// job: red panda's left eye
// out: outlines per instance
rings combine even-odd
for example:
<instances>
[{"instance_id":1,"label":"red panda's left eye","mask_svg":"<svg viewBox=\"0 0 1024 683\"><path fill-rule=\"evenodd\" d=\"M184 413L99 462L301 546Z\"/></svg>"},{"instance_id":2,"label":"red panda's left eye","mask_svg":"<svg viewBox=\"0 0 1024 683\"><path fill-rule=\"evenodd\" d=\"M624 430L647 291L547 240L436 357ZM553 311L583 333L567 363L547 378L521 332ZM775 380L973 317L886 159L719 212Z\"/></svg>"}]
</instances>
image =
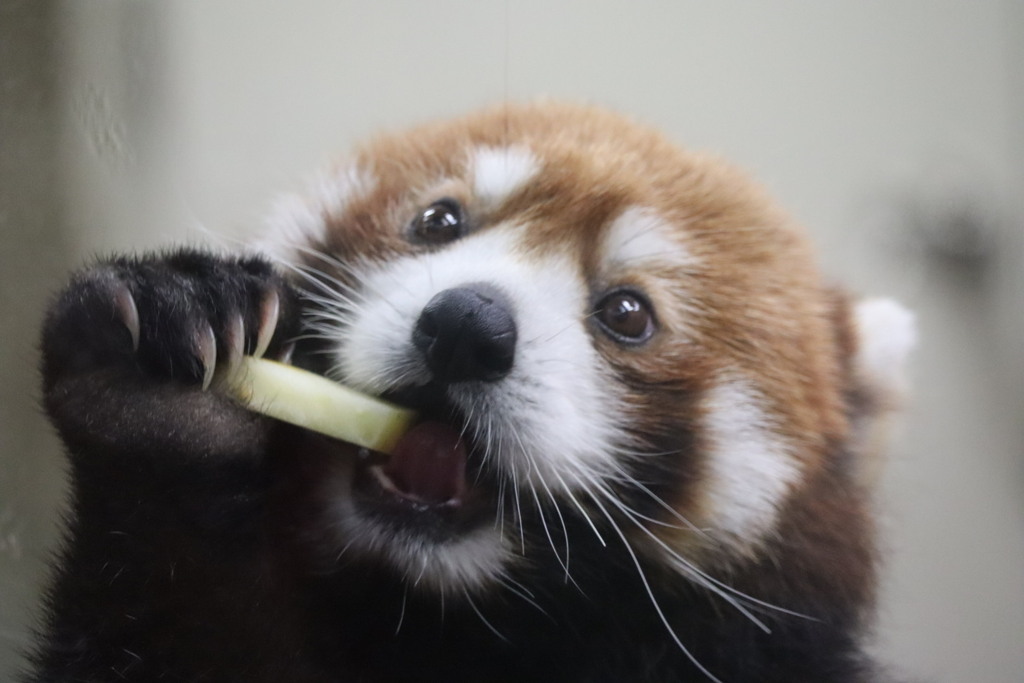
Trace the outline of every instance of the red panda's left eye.
<instances>
[{"instance_id":1,"label":"red panda's left eye","mask_svg":"<svg viewBox=\"0 0 1024 683\"><path fill-rule=\"evenodd\" d=\"M421 212L413 222L411 226L412 237L417 241L428 244L440 244L457 239L463 235L463 214L462 209L458 202L452 199L443 199L435 202Z\"/></svg>"},{"instance_id":2,"label":"red panda's left eye","mask_svg":"<svg viewBox=\"0 0 1024 683\"><path fill-rule=\"evenodd\" d=\"M595 311L597 320L605 331L618 341L630 343L637 343L645 341L653 334L655 327L653 314L648 304L640 297L627 291L617 291L605 297L598 305Z\"/></svg>"}]
</instances>

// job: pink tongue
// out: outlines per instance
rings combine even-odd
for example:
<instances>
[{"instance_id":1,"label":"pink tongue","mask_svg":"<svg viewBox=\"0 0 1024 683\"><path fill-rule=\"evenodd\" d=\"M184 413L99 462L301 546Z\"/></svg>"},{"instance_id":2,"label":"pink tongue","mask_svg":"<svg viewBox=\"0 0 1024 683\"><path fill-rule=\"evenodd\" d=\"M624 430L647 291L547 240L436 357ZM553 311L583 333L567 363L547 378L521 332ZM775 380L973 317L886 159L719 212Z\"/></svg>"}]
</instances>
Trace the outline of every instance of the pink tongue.
<instances>
[{"instance_id":1,"label":"pink tongue","mask_svg":"<svg viewBox=\"0 0 1024 683\"><path fill-rule=\"evenodd\" d=\"M385 467L384 471L402 493L418 501L438 504L460 499L465 490L466 448L457 431L447 424L427 421L417 425L402 437Z\"/></svg>"}]
</instances>

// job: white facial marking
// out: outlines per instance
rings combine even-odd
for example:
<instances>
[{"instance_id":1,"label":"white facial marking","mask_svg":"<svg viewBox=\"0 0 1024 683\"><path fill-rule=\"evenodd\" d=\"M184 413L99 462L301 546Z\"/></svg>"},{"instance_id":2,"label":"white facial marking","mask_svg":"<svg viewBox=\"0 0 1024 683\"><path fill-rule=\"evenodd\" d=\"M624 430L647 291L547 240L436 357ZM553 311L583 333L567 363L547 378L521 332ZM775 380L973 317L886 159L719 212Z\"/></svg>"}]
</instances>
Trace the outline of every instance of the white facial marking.
<instances>
[{"instance_id":1,"label":"white facial marking","mask_svg":"<svg viewBox=\"0 0 1024 683\"><path fill-rule=\"evenodd\" d=\"M684 245L672 237L673 227L654 210L643 206L631 206L624 211L610 224L604 243L604 261L609 267L624 266L632 268L642 268L646 265L666 264L675 268L697 265L698 259L688 251Z\"/></svg>"},{"instance_id":2,"label":"white facial marking","mask_svg":"<svg viewBox=\"0 0 1024 683\"><path fill-rule=\"evenodd\" d=\"M514 475L519 483L578 489L586 478L606 476L615 467L614 446L621 432L615 422L615 383L604 376L604 369L583 322L588 308L588 293L577 268L567 257L554 253L541 257L520 254L515 240L522 231L506 224L469 237L444 250L390 262L365 275L362 302L353 309L351 323L337 350L339 376L348 384L376 394L399 385L426 383L430 378L411 341L413 327L426 303L440 291L474 282L486 282L501 289L513 304L519 339L511 375L497 383L464 383L451 386L448 396L469 415L474 437L493 452L492 464Z\"/></svg>"},{"instance_id":3,"label":"white facial marking","mask_svg":"<svg viewBox=\"0 0 1024 683\"><path fill-rule=\"evenodd\" d=\"M272 207L266 222L265 234L255 245L256 249L276 260L292 263L296 261L296 249L306 247L324 241L328 216L341 216L355 198L366 195L373 190L376 184L375 178L365 170L352 166L346 166L323 173L315 177L309 184L306 192L286 195L278 199Z\"/></svg>"},{"instance_id":4,"label":"white facial marking","mask_svg":"<svg viewBox=\"0 0 1024 683\"><path fill-rule=\"evenodd\" d=\"M771 419L761 405L762 399L748 382L742 379L730 378L719 382L705 398L705 431L709 445L706 494L709 510L704 522L715 539L725 543L741 553L753 549L774 525L779 508L790 488L800 476L801 467L783 438L774 431Z\"/></svg>"},{"instance_id":5,"label":"white facial marking","mask_svg":"<svg viewBox=\"0 0 1024 683\"><path fill-rule=\"evenodd\" d=\"M533 154L525 147L484 147L475 151L472 160L473 186L476 197L487 206L498 206L536 175L539 169L539 163Z\"/></svg>"}]
</instances>

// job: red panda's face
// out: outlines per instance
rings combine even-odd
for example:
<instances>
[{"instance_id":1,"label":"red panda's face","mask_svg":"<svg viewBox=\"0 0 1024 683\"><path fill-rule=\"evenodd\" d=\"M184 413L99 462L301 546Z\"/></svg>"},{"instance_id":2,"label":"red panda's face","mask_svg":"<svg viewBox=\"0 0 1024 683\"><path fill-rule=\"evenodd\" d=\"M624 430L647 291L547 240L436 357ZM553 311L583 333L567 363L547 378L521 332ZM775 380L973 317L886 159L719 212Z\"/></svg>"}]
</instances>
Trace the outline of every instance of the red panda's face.
<instances>
[{"instance_id":1,"label":"red panda's face","mask_svg":"<svg viewBox=\"0 0 1024 683\"><path fill-rule=\"evenodd\" d=\"M712 160L682 152L659 137L609 114L564 107L505 108L379 141L321 180L308 198L290 200L277 216L276 253L295 266L309 302L308 327L329 359L329 374L348 385L416 407L424 415L391 460L345 465L330 486L332 524L344 551L384 565L424 589L478 592L524 564L558 563L570 577L576 569L575 543L627 546L634 560L653 560L719 593L709 573L755 561L784 539L796 516L833 515L818 476L851 438L846 399L857 371L843 303L822 286L802 236L744 177Z\"/></svg>"}]
</instances>

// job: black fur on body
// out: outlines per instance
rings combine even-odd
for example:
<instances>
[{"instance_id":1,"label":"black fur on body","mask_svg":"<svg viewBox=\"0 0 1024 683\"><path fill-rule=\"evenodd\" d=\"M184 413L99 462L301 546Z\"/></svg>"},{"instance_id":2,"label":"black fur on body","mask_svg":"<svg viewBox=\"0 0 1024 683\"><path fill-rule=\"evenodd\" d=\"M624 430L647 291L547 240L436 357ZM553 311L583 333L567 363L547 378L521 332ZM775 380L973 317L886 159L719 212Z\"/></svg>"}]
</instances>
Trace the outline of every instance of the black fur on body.
<instances>
[{"instance_id":1,"label":"black fur on body","mask_svg":"<svg viewBox=\"0 0 1024 683\"><path fill-rule=\"evenodd\" d=\"M166 255L109 260L77 275L51 308L42 338L45 403L70 457L72 489L67 538L49 599L47 619L28 681L334 681L704 681L694 659L724 682L877 681L858 651L862 596L829 596L799 555L784 553L740 569L727 579L734 588L791 611L754 608L770 633L708 593L644 558L646 577L686 654L674 641L654 609L629 551L608 525L597 521L607 545L567 514L565 530L572 539L572 582L551 553L513 569L505 585L468 601L425 596L411 591L385 569L347 560L343 551L324 560L320 536L324 510L318 487L338 458L352 457L341 444L246 411L217 393L199 388L203 370L194 353L197 330L208 320L217 334L219 354L227 353L224 337L229 318L239 311L254 331L260 302L272 289L281 297L281 319L267 354L274 355L299 331L300 304L287 283L265 262L183 250ZM137 352L116 303L126 287L138 305L140 326ZM810 542L848 552L862 534L839 532ZM816 475L835 496L854 495L847 486L834 486L846 473L826 467ZM801 516L815 511L795 509L782 520L782 539L800 536ZM870 564L870 548L852 548ZM527 510L526 530L540 528ZM299 347L296 364L311 364Z\"/></svg>"}]
</instances>

